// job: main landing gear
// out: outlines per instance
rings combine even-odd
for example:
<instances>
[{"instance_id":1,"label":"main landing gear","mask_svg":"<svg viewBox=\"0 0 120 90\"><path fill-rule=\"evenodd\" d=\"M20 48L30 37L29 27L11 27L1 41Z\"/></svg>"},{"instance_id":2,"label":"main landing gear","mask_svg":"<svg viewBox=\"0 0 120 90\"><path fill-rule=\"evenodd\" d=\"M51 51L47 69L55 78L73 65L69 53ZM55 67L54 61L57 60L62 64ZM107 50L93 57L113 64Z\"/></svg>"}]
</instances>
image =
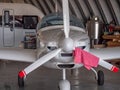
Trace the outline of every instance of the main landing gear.
<instances>
[{"instance_id":1,"label":"main landing gear","mask_svg":"<svg viewBox=\"0 0 120 90\"><path fill-rule=\"evenodd\" d=\"M99 70L97 73L92 67L92 70L95 74L98 86L99 85L100 86L104 85L104 75L103 71Z\"/></svg>"},{"instance_id":2,"label":"main landing gear","mask_svg":"<svg viewBox=\"0 0 120 90\"><path fill-rule=\"evenodd\" d=\"M19 88L24 87L24 82L26 75L24 71L20 71L18 75L18 86L21 87Z\"/></svg>"},{"instance_id":3,"label":"main landing gear","mask_svg":"<svg viewBox=\"0 0 120 90\"><path fill-rule=\"evenodd\" d=\"M104 83L104 75L103 71L99 70L97 74L98 74L98 80L97 81L98 85L102 86Z\"/></svg>"},{"instance_id":4,"label":"main landing gear","mask_svg":"<svg viewBox=\"0 0 120 90\"><path fill-rule=\"evenodd\" d=\"M24 78L22 78L18 76L18 86L20 87L24 87Z\"/></svg>"},{"instance_id":5,"label":"main landing gear","mask_svg":"<svg viewBox=\"0 0 120 90\"><path fill-rule=\"evenodd\" d=\"M70 83L66 78L66 71L67 70L63 69L63 78L59 83L59 89L62 90L70 90ZM104 86L104 75L103 71L99 70L97 73L92 67L92 70L95 74L98 85L102 86L103 84ZM24 81L26 76L24 72L25 71L20 71L18 75L18 86L21 87L19 88L24 87Z\"/></svg>"}]
</instances>

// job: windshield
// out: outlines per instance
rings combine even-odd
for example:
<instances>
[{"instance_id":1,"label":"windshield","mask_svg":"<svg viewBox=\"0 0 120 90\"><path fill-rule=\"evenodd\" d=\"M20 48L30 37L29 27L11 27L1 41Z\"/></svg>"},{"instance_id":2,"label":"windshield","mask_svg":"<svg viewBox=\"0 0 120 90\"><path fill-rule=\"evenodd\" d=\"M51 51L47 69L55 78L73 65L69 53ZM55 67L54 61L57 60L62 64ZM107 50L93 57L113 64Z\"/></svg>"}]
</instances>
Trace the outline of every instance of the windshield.
<instances>
[{"instance_id":1,"label":"windshield","mask_svg":"<svg viewBox=\"0 0 120 90\"><path fill-rule=\"evenodd\" d=\"M42 20L40 24L39 22L39 26L38 29L43 28L49 26L59 25L63 25L63 14L61 13L53 13L48 15L46 15ZM70 24L71 26L75 26L83 28L86 26L84 26L82 21L74 16L70 15Z\"/></svg>"}]
</instances>

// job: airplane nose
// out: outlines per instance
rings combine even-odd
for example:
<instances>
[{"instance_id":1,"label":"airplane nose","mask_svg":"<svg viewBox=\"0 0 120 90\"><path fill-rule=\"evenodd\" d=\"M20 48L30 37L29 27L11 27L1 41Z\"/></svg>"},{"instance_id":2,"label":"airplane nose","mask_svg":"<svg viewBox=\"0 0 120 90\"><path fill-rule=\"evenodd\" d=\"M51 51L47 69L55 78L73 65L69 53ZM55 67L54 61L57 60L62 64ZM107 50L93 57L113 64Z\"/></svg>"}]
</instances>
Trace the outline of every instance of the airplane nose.
<instances>
[{"instance_id":1,"label":"airplane nose","mask_svg":"<svg viewBox=\"0 0 120 90\"><path fill-rule=\"evenodd\" d=\"M63 51L68 52L73 51L73 45L74 47L73 43L74 44L72 39L70 38L65 38L62 43L62 47Z\"/></svg>"}]
</instances>

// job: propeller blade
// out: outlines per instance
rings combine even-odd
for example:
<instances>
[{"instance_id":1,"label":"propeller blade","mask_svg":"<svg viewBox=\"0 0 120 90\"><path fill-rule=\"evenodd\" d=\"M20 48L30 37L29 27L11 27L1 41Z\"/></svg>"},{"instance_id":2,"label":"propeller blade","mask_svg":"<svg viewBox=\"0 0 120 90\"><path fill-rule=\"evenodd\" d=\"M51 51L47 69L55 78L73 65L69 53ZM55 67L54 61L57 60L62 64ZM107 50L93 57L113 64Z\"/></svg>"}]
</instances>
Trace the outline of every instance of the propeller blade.
<instances>
[{"instance_id":1,"label":"propeller blade","mask_svg":"<svg viewBox=\"0 0 120 90\"><path fill-rule=\"evenodd\" d=\"M114 72L118 72L119 70L120 69L115 66L103 60L99 59L99 63L98 64L103 67Z\"/></svg>"},{"instance_id":2,"label":"propeller blade","mask_svg":"<svg viewBox=\"0 0 120 90\"><path fill-rule=\"evenodd\" d=\"M98 57L97 57L94 55L86 51L79 48L75 48L74 55L74 62L77 63L81 63L89 70L93 67L97 67L99 65L105 68L114 72L118 72L119 68L118 68L115 66L105 61Z\"/></svg>"},{"instance_id":3,"label":"propeller blade","mask_svg":"<svg viewBox=\"0 0 120 90\"><path fill-rule=\"evenodd\" d=\"M68 0L62 0L63 10L63 16L64 26L64 30L65 38L69 38L70 25L69 18L69 5Z\"/></svg>"},{"instance_id":4,"label":"propeller blade","mask_svg":"<svg viewBox=\"0 0 120 90\"><path fill-rule=\"evenodd\" d=\"M58 49L54 50L49 53L48 53L40 58L36 61L27 67L23 70L25 74L27 74L31 72L37 68L50 60L58 54L61 50L62 49Z\"/></svg>"}]
</instances>

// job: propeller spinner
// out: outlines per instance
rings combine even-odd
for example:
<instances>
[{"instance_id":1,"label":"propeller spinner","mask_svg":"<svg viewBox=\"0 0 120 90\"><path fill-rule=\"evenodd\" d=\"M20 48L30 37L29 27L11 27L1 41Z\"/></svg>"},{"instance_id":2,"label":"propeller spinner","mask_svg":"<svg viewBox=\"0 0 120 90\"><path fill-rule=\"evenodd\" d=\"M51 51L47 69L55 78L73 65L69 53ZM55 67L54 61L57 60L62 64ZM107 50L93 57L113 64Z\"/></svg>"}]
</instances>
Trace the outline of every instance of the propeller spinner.
<instances>
[{"instance_id":1,"label":"propeller spinner","mask_svg":"<svg viewBox=\"0 0 120 90\"><path fill-rule=\"evenodd\" d=\"M62 47L63 51L68 52L73 51L74 43L72 39L70 38L65 38L62 43Z\"/></svg>"}]
</instances>

